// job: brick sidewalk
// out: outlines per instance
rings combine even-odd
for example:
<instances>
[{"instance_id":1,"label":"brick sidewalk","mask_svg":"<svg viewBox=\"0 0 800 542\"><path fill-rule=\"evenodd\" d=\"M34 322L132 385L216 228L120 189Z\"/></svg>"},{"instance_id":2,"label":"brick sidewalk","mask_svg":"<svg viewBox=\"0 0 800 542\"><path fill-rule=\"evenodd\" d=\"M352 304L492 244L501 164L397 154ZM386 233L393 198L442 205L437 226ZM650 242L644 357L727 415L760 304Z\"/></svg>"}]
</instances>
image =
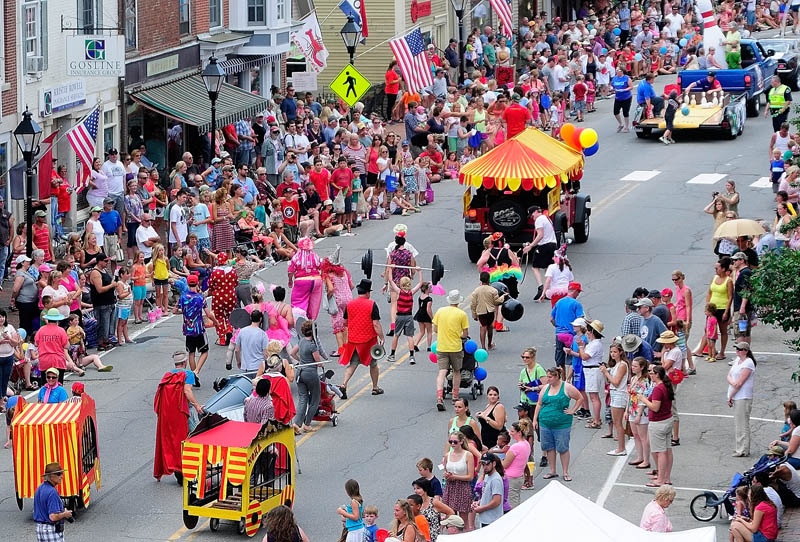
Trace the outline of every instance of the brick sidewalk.
<instances>
[{"instance_id":1,"label":"brick sidewalk","mask_svg":"<svg viewBox=\"0 0 800 542\"><path fill-rule=\"evenodd\" d=\"M800 541L800 508L786 508L784 514L782 527L779 533L778 541L785 542Z\"/></svg>"}]
</instances>

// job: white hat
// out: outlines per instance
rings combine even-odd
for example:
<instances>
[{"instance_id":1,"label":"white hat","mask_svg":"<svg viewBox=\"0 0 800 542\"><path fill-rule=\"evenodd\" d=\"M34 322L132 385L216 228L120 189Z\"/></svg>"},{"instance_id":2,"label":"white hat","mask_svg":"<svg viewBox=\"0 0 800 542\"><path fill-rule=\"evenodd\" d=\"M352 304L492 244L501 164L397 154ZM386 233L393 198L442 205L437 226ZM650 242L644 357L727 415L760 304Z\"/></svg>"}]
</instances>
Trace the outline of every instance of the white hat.
<instances>
[{"instance_id":1,"label":"white hat","mask_svg":"<svg viewBox=\"0 0 800 542\"><path fill-rule=\"evenodd\" d=\"M456 288L448 293L447 300L449 305L457 305L463 302L464 298Z\"/></svg>"},{"instance_id":2,"label":"white hat","mask_svg":"<svg viewBox=\"0 0 800 542\"><path fill-rule=\"evenodd\" d=\"M28 262L32 261L31 258L24 254L20 254L15 260L15 265L18 265L24 262Z\"/></svg>"},{"instance_id":3,"label":"white hat","mask_svg":"<svg viewBox=\"0 0 800 542\"><path fill-rule=\"evenodd\" d=\"M571 322L571 326L587 327L586 319L582 318L576 318L575 320Z\"/></svg>"}]
</instances>

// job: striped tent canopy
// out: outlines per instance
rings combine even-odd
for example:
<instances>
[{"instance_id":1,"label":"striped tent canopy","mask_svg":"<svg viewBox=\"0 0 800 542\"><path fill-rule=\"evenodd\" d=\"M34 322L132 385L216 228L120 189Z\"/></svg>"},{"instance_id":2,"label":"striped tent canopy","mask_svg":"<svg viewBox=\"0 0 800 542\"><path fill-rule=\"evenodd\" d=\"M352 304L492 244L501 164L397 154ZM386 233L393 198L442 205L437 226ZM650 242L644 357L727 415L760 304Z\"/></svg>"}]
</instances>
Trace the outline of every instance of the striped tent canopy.
<instances>
[{"instance_id":1,"label":"striped tent canopy","mask_svg":"<svg viewBox=\"0 0 800 542\"><path fill-rule=\"evenodd\" d=\"M465 185L470 184L477 187L517 190L521 187L525 190L536 188L540 190L546 186L555 187L558 180L565 183L582 169L584 164L582 153L555 139L535 128L529 128L462 167L459 176L459 182Z\"/></svg>"}]
</instances>

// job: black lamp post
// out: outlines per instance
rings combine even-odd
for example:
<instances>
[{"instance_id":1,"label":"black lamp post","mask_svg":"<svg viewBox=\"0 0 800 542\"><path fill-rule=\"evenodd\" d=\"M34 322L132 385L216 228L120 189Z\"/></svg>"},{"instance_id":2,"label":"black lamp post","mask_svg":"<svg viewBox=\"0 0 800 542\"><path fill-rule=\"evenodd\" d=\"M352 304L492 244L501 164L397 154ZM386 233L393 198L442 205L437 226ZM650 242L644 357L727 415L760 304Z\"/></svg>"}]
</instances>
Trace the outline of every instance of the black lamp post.
<instances>
[{"instance_id":1,"label":"black lamp post","mask_svg":"<svg viewBox=\"0 0 800 542\"><path fill-rule=\"evenodd\" d=\"M465 80L465 52L464 33L463 18L464 18L467 0L450 0L451 4L455 11L456 16L458 20L459 40L459 81L462 82Z\"/></svg>"},{"instance_id":2,"label":"black lamp post","mask_svg":"<svg viewBox=\"0 0 800 542\"><path fill-rule=\"evenodd\" d=\"M350 64L354 66L354 57L357 44L361 41L362 32L361 27L355 23L353 16L348 16L347 23L342 28L340 33L349 55Z\"/></svg>"},{"instance_id":3,"label":"black lamp post","mask_svg":"<svg viewBox=\"0 0 800 542\"><path fill-rule=\"evenodd\" d=\"M33 160L39 151L39 143L42 132L41 128L32 118L27 106L22 120L13 133L20 149L26 162L26 214L27 238L26 253L28 257L31 257L33 247Z\"/></svg>"},{"instance_id":4,"label":"black lamp post","mask_svg":"<svg viewBox=\"0 0 800 542\"><path fill-rule=\"evenodd\" d=\"M211 140L212 158L214 151L215 144L216 114L216 101L225 78L225 74L221 67L217 64L217 59L213 56L211 56L207 65L204 69L201 75L211 103Z\"/></svg>"}]
</instances>

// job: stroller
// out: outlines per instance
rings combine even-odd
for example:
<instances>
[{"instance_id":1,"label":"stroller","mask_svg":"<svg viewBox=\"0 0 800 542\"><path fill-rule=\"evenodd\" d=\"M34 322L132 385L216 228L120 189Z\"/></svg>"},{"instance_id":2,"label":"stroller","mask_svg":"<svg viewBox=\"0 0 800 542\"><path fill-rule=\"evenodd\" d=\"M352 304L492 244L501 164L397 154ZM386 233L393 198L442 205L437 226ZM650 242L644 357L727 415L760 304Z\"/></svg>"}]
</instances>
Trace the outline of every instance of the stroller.
<instances>
[{"instance_id":1,"label":"stroller","mask_svg":"<svg viewBox=\"0 0 800 542\"><path fill-rule=\"evenodd\" d=\"M469 337L462 338L463 361L461 371L460 389L469 389L473 400L477 399L477 395L483 395L483 383L479 381L474 377L474 373L477 366L474 355L466 352L463 348ZM448 371L447 378L443 395L446 398L448 394L452 394L454 399L458 397L459 391L453 392L453 381L451 371Z\"/></svg>"},{"instance_id":2,"label":"stroller","mask_svg":"<svg viewBox=\"0 0 800 542\"><path fill-rule=\"evenodd\" d=\"M321 390L320 403L317 412L312 420L319 421L329 421L335 428L338 424L338 414L335 407L335 398L341 398L342 393L337 386L331 384L327 381L334 376L334 371L329 370L320 376Z\"/></svg>"},{"instance_id":3,"label":"stroller","mask_svg":"<svg viewBox=\"0 0 800 542\"><path fill-rule=\"evenodd\" d=\"M706 491L694 497L690 504L690 512L697 521L711 522L723 508L728 518L733 518L735 511L735 492L738 487L750 485L756 474L761 472L770 471L787 460L784 458L769 460L767 456L762 456L752 468L742 473L735 473L730 486L724 494L718 497L714 492Z\"/></svg>"}]
</instances>

